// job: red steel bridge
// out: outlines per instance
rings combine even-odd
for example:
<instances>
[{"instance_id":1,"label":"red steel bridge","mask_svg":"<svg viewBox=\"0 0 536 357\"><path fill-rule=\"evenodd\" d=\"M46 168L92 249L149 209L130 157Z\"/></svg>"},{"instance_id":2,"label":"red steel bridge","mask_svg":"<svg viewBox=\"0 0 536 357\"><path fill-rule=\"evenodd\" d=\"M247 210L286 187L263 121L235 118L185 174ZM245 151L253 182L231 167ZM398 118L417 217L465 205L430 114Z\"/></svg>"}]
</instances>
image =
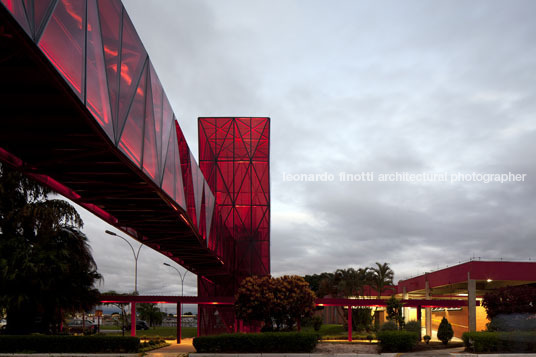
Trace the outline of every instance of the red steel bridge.
<instances>
[{"instance_id":1,"label":"red steel bridge","mask_svg":"<svg viewBox=\"0 0 536 357\"><path fill-rule=\"evenodd\" d=\"M199 166L188 146L155 70L123 5L119 0L0 0L0 159L87 209L102 219L197 274L199 297L233 296L237 285L244 276L270 274L270 249L269 118L245 117L199 118ZM200 309L201 334L228 329L228 324L217 322L232 317L232 309L207 306Z\"/></svg>"}]
</instances>

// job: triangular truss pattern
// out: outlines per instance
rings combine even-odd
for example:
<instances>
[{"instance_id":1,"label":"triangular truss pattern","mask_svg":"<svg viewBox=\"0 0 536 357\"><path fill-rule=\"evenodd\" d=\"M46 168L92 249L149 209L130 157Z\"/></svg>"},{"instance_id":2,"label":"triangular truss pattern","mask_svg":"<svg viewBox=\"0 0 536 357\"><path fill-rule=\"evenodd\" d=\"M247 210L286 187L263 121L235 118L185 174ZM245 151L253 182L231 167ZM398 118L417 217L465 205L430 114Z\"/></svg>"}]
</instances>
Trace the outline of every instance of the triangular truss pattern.
<instances>
[{"instance_id":1,"label":"triangular truss pattern","mask_svg":"<svg viewBox=\"0 0 536 357\"><path fill-rule=\"evenodd\" d=\"M262 275L269 274L269 213L270 209L269 164L268 148L269 142L269 118L244 117L230 118L199 118L199 132L200 166L215 196L217 209L220 213L223 226L230 231L236 242L236 261L235 268L239 279L248 275Z\"/></svg>"},{"instance_id":2,"label":"triangular truss pattern","mask_svg":"<svg viewBox=\"0 0 536 357\"><path fill-rule=\"evenodd\" d=\"M85 53L86 45L85 41L86 37L86 1L80 1L72 2L60 1L56 6L39 41L39 46L45 54L54 65L81 100L84 101L85 89Z\"/></svg>"},{"instance_id":3,"label":"triangular truss pattern","mask_svg":"<svg viewBox=\"0 0 536 357\"><path fill-rule=\"evenodd\" d=\"M121 135L118 147L139 167L142 167L144 128L146 108L146 100L147 72L145 67L136 89L124 127L122 128Z\"/></svg>"},{"instance_id":4,"label":"triangular truss pattern","mask_svg":"<svg viewBox=\"0 0 536 357\"><path fill-rule=\"evenodd\" d=\"M0 0L1 2L13 16L29 36L33 36L33 32L30 28L28 17L24 4L22 0Z\"/></svg>"},{"instance_id":5,"label":"triangular truss pattern","mask_svg":"<svg viewBox=\"0 0 536 357\"><path fill-rule=\"evenodd\" d=\"M133 25L120 0L0 0L3 8L7 9L31 39L35 42L85 106L113 144L140 170L140 174L162 189L175 202L171 205L176 209L181 208L184 221L192 223L196 237L208 239L215 228L213 222L218 211L215 206L216 199L187 145L157 74ZM214 127L210 136L215 136L216 132L234 130L234 124L228 119L225 124L219 128ZM225 250L224 244L214 244L215 249ZM233 140L228 138L228 148L232 152ZM216 181L217 171L213 169L211 180ZM207 146L207 155L211 153L211 147Z\"/></svg>"},{"instance_id":6,"label":"triangular truss pattern","mask_svg":"<svg viewBox=\"0 0 536 357\"><path fill-rule=\"evenodd\" d=\"M90 111L111 140L114 140L114 130L109 98L109 94L108 85L106 77L106 64L104 59L104 55L98 9L96 0L88 0L87 33L87 50L86 73L86 106Z\"/></svg>"}]
</instances>

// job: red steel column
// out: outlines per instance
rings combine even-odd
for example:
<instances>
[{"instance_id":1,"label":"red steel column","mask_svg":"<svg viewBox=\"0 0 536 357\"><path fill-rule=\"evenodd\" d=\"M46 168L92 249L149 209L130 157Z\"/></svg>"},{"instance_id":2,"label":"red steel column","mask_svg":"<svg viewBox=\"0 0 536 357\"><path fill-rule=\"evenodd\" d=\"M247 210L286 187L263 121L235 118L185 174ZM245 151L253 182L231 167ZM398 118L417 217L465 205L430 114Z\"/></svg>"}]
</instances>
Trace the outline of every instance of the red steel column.
<instances>
[{"instance_id":1,"label":"red steel column","mask_svg":"<svg viewBox=\"0 0 536 357\"><path fill-rule=\"evenodd\" d=\"M180 344L181 342L181 317L182 313L181 304L179 301L177 304L177 344Z\"/></svg>"},{"instance_id":2,"label":"red steel column","mask_svg":"<svg viewBox=\"0 0 536 357\"><path fill-rule=\"evenodd\" d=\"M351 342L352 340L352 306L348 306L348 341Z\"/></svg>"},{"instance_id":3,"label":"red steel column","mask_svg":"<svg viewBox=\"0 0 536 357\"><path fill-rule=\"evenodd\" d=\"M136 304L135 302L131 302L131 336L136 336Z\"/></svg>"}]
</instances>

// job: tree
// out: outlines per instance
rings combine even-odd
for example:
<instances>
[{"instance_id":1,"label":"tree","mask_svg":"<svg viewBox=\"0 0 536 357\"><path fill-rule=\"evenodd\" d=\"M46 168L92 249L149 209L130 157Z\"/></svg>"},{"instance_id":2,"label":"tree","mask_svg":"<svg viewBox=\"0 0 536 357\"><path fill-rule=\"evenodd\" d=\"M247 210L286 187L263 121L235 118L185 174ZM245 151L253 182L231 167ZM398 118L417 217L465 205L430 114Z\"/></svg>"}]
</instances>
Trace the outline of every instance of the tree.
<instances>
[{"instance_id":1,"label":"tree","mask_svg":"<svg viewBox=\"0 0 536 357\"><path fill-rule=\"evenodd\" d=\"M4 165L0 165L0 309L5 309L7 314L7 333L58 332L65 313L88 310L98 303L99 295L93 284L101 278L91 254L86 236L79 230L83 223L75 208L65 201L46 198L52 191L41 186Z\"/></svg>"},{"instance_id":2,"label":"tree","mask_svg":"<svg viewBox=\"0 0 536 357\"><path fill-rule=\"evenodd\" d=\"M397 324L399 328L403 327L404 318L403 320L402 313L403 305L400 300L396 299L394 295L387 301L386 312L387 310L387 316L388 320L393 321Z\"/></svg>"},{"instance_id":3,"label":"tree","mask_svg":"<svg viewBox=\"0 0 536 357\"><path fill-rule=\"evenodd\" d=\"M381 298L381 295L385 289L386 286L393 285L394 273L392 269L390 268L388 263L379 264L379 262L375 262L376 266L371 268L372 273L371 280L371 284L377 292L379 298Z\"/></svg>"},{"instance_id":4,"label":"tree","mask_svg":"<svg viewBox=\"0 0 536 357\"><path fill-rule=\"evenodd\" d=\"M259 277L254 277L245 278L240 285L236 296L235 309L238 318L248 322L259 321L264 321L265 325L268 329L274 325L276 330L290 330L300 321L305 318L312 316L315 306L314 302L315 296L313 292L309 289L309 285L302 277L296 276L284 276L277 278L273 278L269 276Z\"/></svg>"},{"instance_id":5,"label":"tree","mask_svg":"<svg viewBox=\"0 0 536 357\"><path fill-rule=\"evenodd\" d=\"M452 326L444 316L438 328L437 335L438 339L442 341L443 344L447 345L448 343L452 338L454 334Z\"/></svg>"},{"instance_id":6,"label":"tree","mask_svg":"<svg viewBox=\"0 0 536 357\"><path fill-rule=\"evenodd\" d=\"M149 322L149 326L153 327L162 323L163 319L163 314L160 310L155 303L142 303L138 305L137 311L141 319Z\"/></svg>"},{"instance_id":7,"label":"tree","mask_svg":"<svg viewBox=\"0 0 536 357\"><path fill-rule=\"evenodd\" d=\"M376 262L376 267L371 268L372 273L370 281L372 287L374 287L377 292L378 299L380 299L383 292L386 286L393 285L394 271L389 267L388 263L379 264L381 263ZM379 316L377 313L378 309L376 306L375 313L375 323L377 327L379 324Z\"/></svg>"},{"instance_id":8,"label":"tree","mask_svg":"<svg viewBox=\"0 0 536 357\"><path fill-rule=\"evenodd\" d=\"M528 285L520 286L508 286L486 293L483 298L482 304L486 310L488 318L491 322L487 326L490 331L536 330L536 319L533 318L536 313L536 287Z\"/></svg>"}]
</instances>

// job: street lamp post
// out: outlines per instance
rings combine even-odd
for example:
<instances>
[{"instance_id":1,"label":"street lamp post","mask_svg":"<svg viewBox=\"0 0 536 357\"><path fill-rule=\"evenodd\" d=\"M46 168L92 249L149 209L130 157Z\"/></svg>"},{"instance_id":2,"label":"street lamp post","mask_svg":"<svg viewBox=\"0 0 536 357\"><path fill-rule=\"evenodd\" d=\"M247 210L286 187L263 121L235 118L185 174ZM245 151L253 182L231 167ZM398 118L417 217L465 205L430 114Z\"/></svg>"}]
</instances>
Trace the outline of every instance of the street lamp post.
<instances>
[{"instance_id":1,"label":"street lamp post","mask_svg":"<svg viewBox=\"0 0 536 357\"><path fill-rule=\"evenodd\" d=\"M163 265L170 267L176 270L180 277L181 281L181 296L184 296L183 292L184 284L184 280L188 271L186 269L184 273L185 274L181 274L181 273L178 269L171 265L167 263L163 263Z\"/></svg>"},{"instance_id":2,"label":"street lamp post","mask_svg":"<svg viewBox=\"0 0 536 357\"><path fill-rule=\"evenodd\" d=\"M132 251L134 257L135 263L135 281L134 286L135 286L134 290L134 294L136 295L138 294L137 285L137 271L138 259L140 251L144 243L140 243L140 245L136 253L134 249L134 248L130 242L128 240L121 236L115 233L108 230L104 232L110 235L115 236L116 236L124 240L130 247Z\"/></svg>"},{"instance_id":3,"label":"street lamp post","mask_svg":"<svg viewBox=\"0 0 536 357\"><path fill-rule=\"evenodd\" d=\"M181 342L182 327L181 329L182 322L182 317L181 319L182 311L182 305L181 307L182 302L180 300L177 304L177 343L180 344ZM183 291L184 285L184 280L188 271L186 269L183 275L178 269L171 265L167 263L163 263L163 265L170 267L176 270L181 280L181 296L184 296L184 289Z\"/></svg>"}]
</instances>

